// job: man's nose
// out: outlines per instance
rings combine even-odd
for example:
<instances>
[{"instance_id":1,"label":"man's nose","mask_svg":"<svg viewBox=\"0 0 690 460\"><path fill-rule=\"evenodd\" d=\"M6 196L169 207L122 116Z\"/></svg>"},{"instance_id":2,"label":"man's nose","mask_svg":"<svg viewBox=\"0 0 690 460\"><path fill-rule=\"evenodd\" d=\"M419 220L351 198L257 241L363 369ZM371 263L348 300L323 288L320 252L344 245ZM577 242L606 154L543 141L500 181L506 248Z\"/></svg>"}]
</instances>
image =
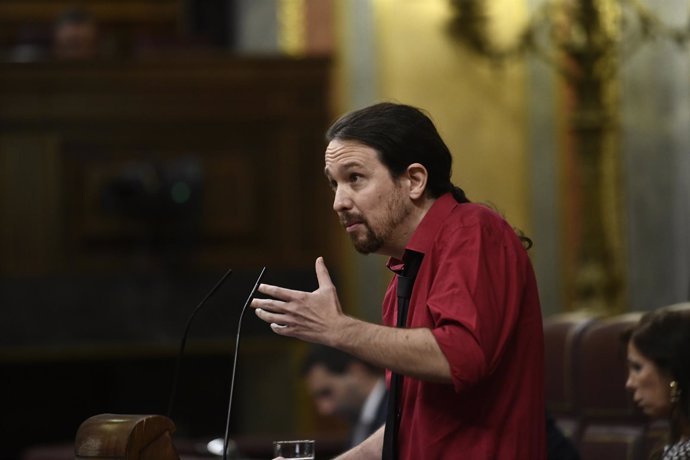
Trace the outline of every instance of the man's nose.
<instances>
[{"instance_id":1,"label":"man's nose","mask_svg":"<svg viewBox=\"0 0 690 460\"><path fill-rule=\"evenodd\" d=\"M342 188L338 188L335 193L333 204L333 210L336 212L340 212L350 210L352 207L352 201L348 193Z\"/></svg>"}]
</instances>

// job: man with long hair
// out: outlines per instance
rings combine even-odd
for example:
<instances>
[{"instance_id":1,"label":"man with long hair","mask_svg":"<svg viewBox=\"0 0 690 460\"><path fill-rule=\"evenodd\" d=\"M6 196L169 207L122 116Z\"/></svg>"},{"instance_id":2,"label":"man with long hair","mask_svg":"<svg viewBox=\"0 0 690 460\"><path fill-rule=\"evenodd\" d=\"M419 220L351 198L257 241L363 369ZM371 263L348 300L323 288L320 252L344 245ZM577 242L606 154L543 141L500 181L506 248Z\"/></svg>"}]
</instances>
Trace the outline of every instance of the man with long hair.
<instances>
[{"instance_id":1,"label":"man with long hair","mask_svg":"<svg viewBox=\"0 0 690 460\"><path fill-rule=\"evenodd\" d=\"M383 102L344 115L328 129L324 171L333 193L333 208L358 252L389 256L388 267L394 275L383 300L383 325L369 323L344 314L322 257L317 259L315 267L319 288L311 293L262 284L258 290L271 298L252 300L257 315L278 334L335 347L389 371L390 403L386 425L339 459L518 459L541 460L545 458L545 418L543 384L543 334L540 307L534 273L522 238L498 213L486 206L469 202L463 191L451 182L452 157L430 118L416 107Z\"/></svg>"}]
</instances>

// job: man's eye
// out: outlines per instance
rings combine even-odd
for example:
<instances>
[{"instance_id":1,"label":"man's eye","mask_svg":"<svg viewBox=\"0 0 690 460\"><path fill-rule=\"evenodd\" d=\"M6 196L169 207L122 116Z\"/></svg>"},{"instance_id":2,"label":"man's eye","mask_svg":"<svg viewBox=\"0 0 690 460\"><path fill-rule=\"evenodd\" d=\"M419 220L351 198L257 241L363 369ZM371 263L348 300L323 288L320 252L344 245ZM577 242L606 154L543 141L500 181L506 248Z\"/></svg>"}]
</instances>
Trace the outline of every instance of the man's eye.
<instances>
[{"instance_id":1,"label":"man's eye","mask_svg":"<svg viewBox=\"0 0 690 460\"><path fill-rule=\"evenodd\" d=\"M354 174L351 174L349 178L350 180L350 182L357 182L360 178L361 180L361 175L353 173Z\"/></svg>"}]
</instances>

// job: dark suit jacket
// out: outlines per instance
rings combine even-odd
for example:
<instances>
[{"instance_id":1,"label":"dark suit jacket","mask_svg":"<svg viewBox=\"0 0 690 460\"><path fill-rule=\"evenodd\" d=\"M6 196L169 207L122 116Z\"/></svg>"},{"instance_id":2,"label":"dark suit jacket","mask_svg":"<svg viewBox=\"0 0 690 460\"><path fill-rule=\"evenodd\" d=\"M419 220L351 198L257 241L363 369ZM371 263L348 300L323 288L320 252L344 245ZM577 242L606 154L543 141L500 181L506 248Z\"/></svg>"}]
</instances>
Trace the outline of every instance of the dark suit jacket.
<instances>
[{"instance_id":1,"label":"dark suit jacket","mask_svg":"<svg viewBox=\"0 0 690 460\"><path fill-rule=\"evenodd\" d=\"M547 460L580 460L580 456L578 451L575 446L560 430L551 416L547 413L546 415L547 427Z\"/></svg>"},{"instance_id":2,"label":"dark suit jacket","mask_svg":"<svg viewBox=\"0 0 690 460\"><path fill-rule=\"evenodd\" d=\"M367 437L372 434L386 422L388 401L388 392L387 389L379 404L376 411L376 414L372 422L367 426L366 431L366 435ZM348 448L354 447L355 443L354 437L356 426L353 426L348 437Z\"/></svg>"}]
</instances>

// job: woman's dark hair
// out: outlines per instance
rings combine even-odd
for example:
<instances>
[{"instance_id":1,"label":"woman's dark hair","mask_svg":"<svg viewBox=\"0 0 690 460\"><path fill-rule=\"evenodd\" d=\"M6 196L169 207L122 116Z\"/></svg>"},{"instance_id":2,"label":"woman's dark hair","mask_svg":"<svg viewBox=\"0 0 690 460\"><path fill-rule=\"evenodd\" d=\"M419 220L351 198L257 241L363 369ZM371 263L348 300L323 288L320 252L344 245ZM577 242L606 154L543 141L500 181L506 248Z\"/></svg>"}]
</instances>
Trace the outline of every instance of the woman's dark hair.
<instances>
[{"instance_id":1,"label":"woman's dark hair","mask_svg":"<svg viewBox=\"0 0 690 460\"><path fill-rule=\"evenodd\" d=\"M451 183L452 155L429 117L419 109L406 105L386 102L376 104L348 113L336 121L327 131L326 138L328 142L336 139L360 142L376 150L380 160L389 170L392 177L399 178L411 163L420 163L427 169L428 175L427 193L435 199L448 192L452 192L458 202L469 202L462 190Z\"/></svg>"},{"instance_id":2,"label":"woman's dark hair","mask_svg":"<svg viewBox=\"0 0 690 460\"><path fill-rule=\"evenodd\" d=\"M448 192L452 193L456 201L463 203L470 202L464 191L451 182L452 164L452 155L429 116L419 109L408 105L384 102L350 112L339 119L329 128L326 134L327 143L337 139L347 141L355 141L370 147L377 151L380 160L388 169L392 177L396 179L402 175L410 164L419 163L427 169L428 176L427 193L434 199ZM520 231L515 230L526 249L532 247L532 241Z\"/></svg>"},{"instance_id":3,"label":"woman's dark hair","mask_svg":"<svg viewBox=\"0 0 690 460\"><path fill-rule=\"evenodd\" d=\"M680 398L676 406L685 419L690 419L690 310L674 309L666 309L662 308L645 314L635 326L623 336L624 340L631 342L642 355L653 362L659 370L668 374L676 381L680 390ZM678 424L673 423L674 414L672 414L672 441L677 441L678 433L673 433Z\"/></svg>"}]
</instances>

